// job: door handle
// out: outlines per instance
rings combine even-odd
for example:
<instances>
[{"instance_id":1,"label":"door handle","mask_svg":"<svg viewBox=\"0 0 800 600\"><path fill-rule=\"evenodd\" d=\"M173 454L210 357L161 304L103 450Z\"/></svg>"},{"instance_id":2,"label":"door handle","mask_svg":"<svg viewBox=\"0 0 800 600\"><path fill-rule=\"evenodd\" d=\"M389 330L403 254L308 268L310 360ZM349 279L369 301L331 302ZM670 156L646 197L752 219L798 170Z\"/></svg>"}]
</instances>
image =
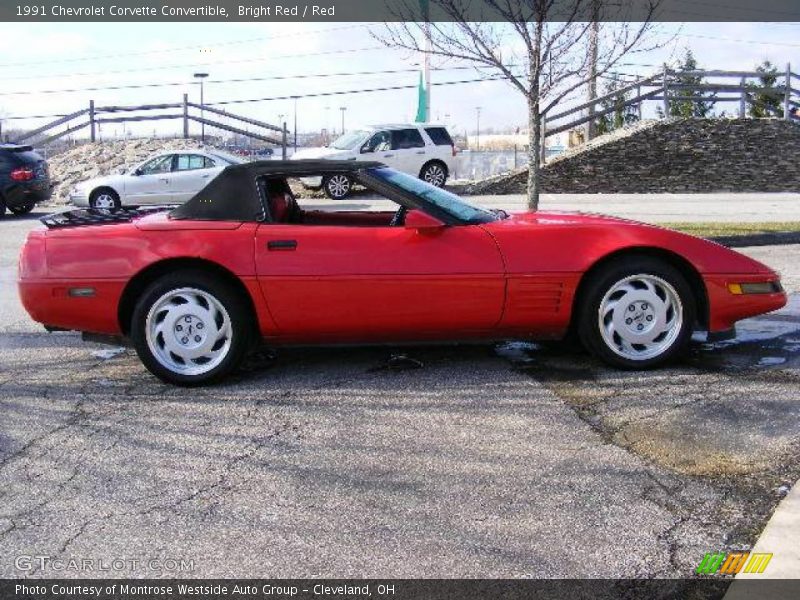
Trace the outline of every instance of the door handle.
<instances>
[{"instance_id":1,"label":"door handle","mask_svg":"<svg viewBox=\"0 0 800 600\"><path fill-rule=\"evenodd\" d=\"M426 151L422 150L423 151L417 151L416 154L422 155L426 154Z\"/></svg>"},{"instance_id":2,"label":"door handle","mask_svg":"<svg viewBox=\"0 0 800 600\"><path fill-rule=\"evenodd\" d=\"M388 158L392 157L395 155L391 153L387 154L384 154L383 157Z\"/></svg>"},{"instance_id":3,"label":"door handle","mask_svg":"<svg viewBox=\"0 0 800 600\"><path fill-rule=\"evenodd\" d=\"M272 240L267 242L267 248L269 251L292 250L296 249L298 244L296 240Z\"/></svg>"},{"instance_id":4,"label":"door handle","mask_svg":"<svg viewBox=\"0 0 800 600\"><path fill-rule=\"evenodd\" d=\"M202 178L206 179L210 177L210 174L204 174L200 176L202 177L200 178Z\"/></svg>"},{"instance_id":5,"label":"door handle","mask_svg":"<svg viewBox=\"0 0 800 600\"><path fill-rule=\"evenodd\" d=\"M167 183L169 183L169 179L167 178L159 178L160 181Z\"/></svg>"},{"instance_id":6,"label":"door handle","mask_svg":"<svg viewBox=\"0 0 800 600\"><path fill-rule=\"evenodd\" d=\"M355 157L350 157L345 160L354 161L358 159Z\"/></svg>"}]
</instances>

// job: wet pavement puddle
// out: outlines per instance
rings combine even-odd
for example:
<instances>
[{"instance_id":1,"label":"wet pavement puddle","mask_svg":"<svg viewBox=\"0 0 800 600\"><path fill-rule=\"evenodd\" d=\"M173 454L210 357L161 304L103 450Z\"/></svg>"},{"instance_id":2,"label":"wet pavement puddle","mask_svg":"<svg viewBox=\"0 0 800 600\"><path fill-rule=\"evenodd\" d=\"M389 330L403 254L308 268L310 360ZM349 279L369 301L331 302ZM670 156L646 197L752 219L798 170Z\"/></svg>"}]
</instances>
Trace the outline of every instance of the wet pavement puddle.
<instances>
[{"instance_id":1,"label":"wet pavement puddle","mask_svg":"<svg viewBox=\"0 0 800 600\"><path fill-rule=\"evenodd\" d=\"M740 321L736 327L736 336L728 341L706 342L704 332L695 335L687 355L681 364L701 370L719 371L800 367L800 294L792 294L786 307L777 312ZM600 364L584 354L580 356L574 352L554 346L521 341L498 343L494 348L495 354L518 367L535 367L551 369L560 373L560 378L568 378L591 369L594 364L599 368ZM574 361L568 361L570 354L574 357Z\"/></svg>"}]
</instances>

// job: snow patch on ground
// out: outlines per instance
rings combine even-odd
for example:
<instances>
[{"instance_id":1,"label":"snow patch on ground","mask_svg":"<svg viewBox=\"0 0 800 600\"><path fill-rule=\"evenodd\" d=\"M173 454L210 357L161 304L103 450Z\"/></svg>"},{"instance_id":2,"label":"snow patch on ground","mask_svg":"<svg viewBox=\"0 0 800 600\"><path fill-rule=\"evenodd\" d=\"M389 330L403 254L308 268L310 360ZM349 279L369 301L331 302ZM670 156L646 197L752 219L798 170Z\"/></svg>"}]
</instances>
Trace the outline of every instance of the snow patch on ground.
<instances>
[{"instance_id":1,"label":"snow patch on ground","mask_svg":"<svg viewBox=\"0 0 800 600\"><path fill-rule=\"evenodd\" d=\"M114 347L105 349L93 351L91 354L94 358L98 358L104 360L109 360L121 355L125 353L126 347Z\"/></svg>"}]
</instances>

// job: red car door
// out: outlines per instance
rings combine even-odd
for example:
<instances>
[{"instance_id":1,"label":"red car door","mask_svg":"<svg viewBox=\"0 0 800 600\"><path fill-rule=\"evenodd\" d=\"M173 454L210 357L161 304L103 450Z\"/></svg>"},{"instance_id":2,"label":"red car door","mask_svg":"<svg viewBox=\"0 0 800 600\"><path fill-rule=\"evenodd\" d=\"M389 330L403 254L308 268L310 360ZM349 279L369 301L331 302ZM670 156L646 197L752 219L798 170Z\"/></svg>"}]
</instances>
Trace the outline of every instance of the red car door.
<instances>
[{"instance_id":1,"label":"red car door","mask_svg":"<svg viewBox=\"0 0 800 600\"><path fill-rule=\"evenodd\" d=\"M491 332L502 316L505 293L503 261L494 239L479 225L444 227L430 234L403 227L277 224L261 224L256 232L255 259L258 279L270 311L278 327L280 337L298 341L414 340L446 336L455 339L470 337L480 332Z\"/></svg>"}]
</instances>

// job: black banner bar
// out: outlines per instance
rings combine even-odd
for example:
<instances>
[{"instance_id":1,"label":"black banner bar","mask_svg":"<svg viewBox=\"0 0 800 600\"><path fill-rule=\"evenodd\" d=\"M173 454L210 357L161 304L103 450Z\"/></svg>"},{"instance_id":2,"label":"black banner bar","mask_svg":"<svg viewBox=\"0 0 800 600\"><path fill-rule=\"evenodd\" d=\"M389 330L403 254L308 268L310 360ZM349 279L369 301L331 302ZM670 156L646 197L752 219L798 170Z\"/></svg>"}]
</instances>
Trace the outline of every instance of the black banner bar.
<instances>
[{"instance_id":1,"label":"black banner bar","mask_svg":"<svg viewBox=\"0 0 800 600\"><path fill-rule=\"evenodd\" d=\"M453 8L468 21L496 22L509 20L498 12L509 10L509 2L489 0L177 0L5 0L0 5L0 21L49 22L168 22L172 21L229 22L349 22L454 21ZM795 0L622 0L618 2L604 2L598 20L612 22L639 22L644 20L666 22L800 22L800 3ZM548 9L548 20L591 20L593 2L586 0L554 0ZM526 0L511 0L511 13L532 21L532 3Z\"/></svg>"},{"instance_id":2,"label":"black banner bar","mask_svg":"<svg viewBox=\"0 0 800 600\"><path fill-rule=\"evenodd\" d=\"M104 579L60 580L0 580L0 598L22 600L191 600L199 598L229 598L239 600L349 599L354 600L519 600L533 598L544 600L652 600L690 599L695 600L751 600L762 599L779 600L800 597L800 580L735 580L728 578L672 579L638 580L634 579L564 580L443 580L373 579L369 580L315 579L169 580Z\"/></svg>"}]
</instances>

